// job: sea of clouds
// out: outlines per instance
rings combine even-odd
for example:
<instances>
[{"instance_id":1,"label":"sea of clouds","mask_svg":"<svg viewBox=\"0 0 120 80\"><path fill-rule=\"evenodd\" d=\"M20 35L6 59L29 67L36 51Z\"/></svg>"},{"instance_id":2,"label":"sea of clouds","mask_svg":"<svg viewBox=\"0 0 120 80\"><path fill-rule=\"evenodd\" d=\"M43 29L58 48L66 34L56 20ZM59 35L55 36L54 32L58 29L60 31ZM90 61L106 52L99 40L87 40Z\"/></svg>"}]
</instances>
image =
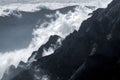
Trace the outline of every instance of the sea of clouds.
<instances>
[{"instance_id":1,"label":"sea of clouds","mask_svg":"<svg viewBox=\"0 0 120 80\"><path fill-rule=\"evenodd\" d=\"M21 61L27 62L27 60L30 56L32 52L37 50L42 44L46 43L51 35L58 35L64 38L75 30L78 30L82 22L89 17L91 17L87 15L93 11L93 9L86 8L85 6L96 6L96 10L98 8L104 8L108 5L107 4L111 2L111 0L103 0L106 2L99 2L97 0L90 3L77 3L78 7L76 7L74 12L69 11L67 14L63 14L58 11L53 15L46 15L46 17L50 17L49 18L53 16L57 16L57 19L55 20L52 19L52 17L50 22L45 21L40 25L36 25L36 27L33 31L33 38L31 42L28 47L24 48L25 49L16 50L4 53L0 52L0 78L1 78L3 74L8 67L13 64L14 65L17 67L18 63ZM0 16L7 15L6 13L3 13L3 10L7 8L10 9L15 9L23 11L30 11L34 12L35 11L40 9L36 8L37 7L42 5L43 6L49 7L50 9L61 8L63 7L73 5L72 3L68 4L54 3L47 3L43 5L44 4L41 3L37 4L14 4L10 5L0 6ZM49 51L46 51L46 54L49 54ZM43 27L43 26L47 24L47 27ZM29 7L30 7L30 9L26 9ZM24 7L27 6L26 8ZM53 50L52 52L54 52ZM51 53L51 50L50 51ZM44 54L45 56L45 53Z\"/></svg>"}]
</instances>

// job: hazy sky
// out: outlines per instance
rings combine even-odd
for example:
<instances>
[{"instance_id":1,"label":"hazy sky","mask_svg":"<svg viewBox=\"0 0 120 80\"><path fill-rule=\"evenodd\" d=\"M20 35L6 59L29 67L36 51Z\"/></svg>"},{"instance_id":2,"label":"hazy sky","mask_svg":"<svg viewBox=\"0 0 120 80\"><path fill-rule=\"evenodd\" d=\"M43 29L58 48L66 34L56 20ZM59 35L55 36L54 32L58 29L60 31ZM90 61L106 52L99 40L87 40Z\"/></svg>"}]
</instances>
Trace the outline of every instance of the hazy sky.
<instances>
[{"instance_id":1,"label":"hazy sky","mask_svg":"<svg viewBox=\"0 0 120 80\"><path fill-rule=\"evenodd\" d=\"M52 2L65 3L71 3L75 2L76 3L83 2L96 1L97 0L1 0L0 0L0 4L4 4L15 3L23 3L36 2L51 2L52 4ZM97 1L101 1L104 2L102 1L107 1L109 0L98 0Z\"/></svg>"},{"instance_id":2,"label":"hazy sky","mask_svg":"<svg viewBox=\"0 0 120 80\"><path fill-rule=\"evenodd\" d=\"M89 0L0 0L0 2L7 2L5 3L10 2L39 2L37 1L42 2L76 2L87 1L91 1Z\"/></svg>"}]
</instances>

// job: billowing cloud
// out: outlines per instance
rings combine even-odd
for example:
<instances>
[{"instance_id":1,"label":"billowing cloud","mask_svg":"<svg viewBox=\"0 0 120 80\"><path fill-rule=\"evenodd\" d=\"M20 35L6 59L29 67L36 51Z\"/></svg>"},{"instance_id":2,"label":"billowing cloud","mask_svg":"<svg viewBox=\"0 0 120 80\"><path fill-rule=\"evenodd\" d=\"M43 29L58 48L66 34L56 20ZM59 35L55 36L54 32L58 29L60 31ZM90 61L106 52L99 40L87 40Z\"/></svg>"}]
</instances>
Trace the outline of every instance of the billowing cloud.
<instances>
[{"instance_id":1,"label":"billowing cloud","mask_svg":"<svg viewBox=\"0 0 120 80\"><path fill-rule=\"evenodd\" d=\"M15 10L25 11L29 12L27 11L31 12L32 11L33 12L39 10L41 10L39 9L43 7L43 6L51 9L55 9L62 8L66 6L77 5L83 5L92 6L96 6L97 8L102 7L107 7L105 6L113 0L80 0L76 1L78 0L72 0L74 1L70 0L62 0L64 1L60 0L58 0L52 1L54 0L49 0L47 1L48 0L44 1L46 0L41 1L43 0L32 0L36 2L37 3L28 3L32 1L31 0L27 0L29 1L26 3L21 3L23 4L19 3L19 1L17 0L16 1L17 2L18 1L18 3L13 3L14 1L15 0L5 0L7 1L3 0L4 1L0 0L0 3L6 2L9 3L10 1L11 4L0 5L0 17L2 15L6 15L10 13L8 12L9 13L2 12L6 9ZM65 2L65 1L69 2L69 4ZM49 3L49 1L52 2L53 3ZM59 3L62 2L64 3ZM44 2L46 3L43 3Z\"/></svg>"},{"instance_id":2,"label":"billowing cloud","mask_svg":"<svg viewBox=\"0 0 120 80\"><path fill-rule=\"evenodd\" d=\"M34 36L31 42L27 48L19 50L15 50L10 52L0 53L0 63L1 61L0 68L0 76L1 78L3 74L6 69L12 64L16 66L18 65L18 64L21 60L25 62L26 62L29 57L33 51L37 50L42 44L46 43L51 35L58 35L62 37L63 38L64 38L69 34L73 32L74 30L78 30L82 21L88 18L89 17L91 17L87 15L93 11L92 9L85 8L86 4L80 4L80 6L75 9L75 12L73 12L69 11L67 14L63 14L58 11L57 11L55 15L46 15L46 17L50 17L55 16L58 18L55 20L52 19L52 17L50 22L47 22L47 21L38 26L37 28L33 30L33 36ZM95 5L95 2L92 3L88 3L88 5L93 5L97 7L97 8L100 7L106 7L103 3L98 5L97 1ZM46 27L42 27L46 24L48 25ZM50 50L47 51L49 51L54 52L51 48ZM48 52L44 52L44 54L48 54Z\"/></svg>"}]
</instances>

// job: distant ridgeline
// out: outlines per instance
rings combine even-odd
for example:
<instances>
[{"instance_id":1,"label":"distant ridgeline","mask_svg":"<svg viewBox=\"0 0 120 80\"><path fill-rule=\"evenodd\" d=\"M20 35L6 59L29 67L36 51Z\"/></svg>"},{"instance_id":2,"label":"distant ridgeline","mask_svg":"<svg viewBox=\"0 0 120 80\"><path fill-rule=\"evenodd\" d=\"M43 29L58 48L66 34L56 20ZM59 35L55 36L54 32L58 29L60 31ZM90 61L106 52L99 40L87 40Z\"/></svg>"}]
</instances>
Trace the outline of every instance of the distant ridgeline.
<instances>
[{"instance_id":1,"label":"distant ridgeline","mask_svg":"<svg viewBox=\"0 0 120 80\"><path fill-rule=\"evenodd\" d=\"M14 66L10 66L9 71L6 71L2 79L3 80L120 80L120 75L119 77L120 71L120 0L114 0L110 3L106 9L101 9L103 8L98 9L92 13L92 17L91 17L83 22L79 30L80 31L75 31L68 36L62 41L61 46L57 48L53 54L48 56L42 57L41 56L43 52L43 48L49 49L50 44L56 45L56 41L57 41L59 37L55 35L50 38L48 42L41 47L40 47L38 51L33 52L27 63L21 62L20 63L16 69ZM34 56L34 60L32 59L34 61L30 61Z\"/></svg>"}]
</instances>

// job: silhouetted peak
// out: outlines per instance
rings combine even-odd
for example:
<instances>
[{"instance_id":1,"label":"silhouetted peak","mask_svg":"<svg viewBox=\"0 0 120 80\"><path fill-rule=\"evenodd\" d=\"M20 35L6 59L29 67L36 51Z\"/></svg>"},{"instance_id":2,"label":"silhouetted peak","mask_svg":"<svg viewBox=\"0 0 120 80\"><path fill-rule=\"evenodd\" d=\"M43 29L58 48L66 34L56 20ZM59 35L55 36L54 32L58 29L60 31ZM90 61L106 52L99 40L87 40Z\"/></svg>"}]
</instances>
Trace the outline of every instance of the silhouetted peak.
<instances>
[{"instance_id":1,"label":"silhouetted peak","mask_svg":"<svg viewBox=\"0 0 120 80\"><path fill-rule=\"evenodd\" d=\"M108 8L110 8L119 4L120 4L120 0L113 0L108 6Z\"/></svg>"},{"instance_id":2,"label":"silhouetted peak","mask_svg":"<svg viewBox=\"0 0 120 80\"><path fill-rule=\"evenodd\" d=\"M47 45L54 44L55 44L60 37L56 35L52 35L51 37L50 35L49 41L48 39Z\"/></svg>"},{"instance_id":3,"label":"silhouetted peak","mask_svg":"<svg viewBox=\"0 0 120 80\"><path fill-rule=\"evenodd\" d=\"M20 61L19 65L25 65L25 62L21 61Z\"/></svg>"}]
</instances>

